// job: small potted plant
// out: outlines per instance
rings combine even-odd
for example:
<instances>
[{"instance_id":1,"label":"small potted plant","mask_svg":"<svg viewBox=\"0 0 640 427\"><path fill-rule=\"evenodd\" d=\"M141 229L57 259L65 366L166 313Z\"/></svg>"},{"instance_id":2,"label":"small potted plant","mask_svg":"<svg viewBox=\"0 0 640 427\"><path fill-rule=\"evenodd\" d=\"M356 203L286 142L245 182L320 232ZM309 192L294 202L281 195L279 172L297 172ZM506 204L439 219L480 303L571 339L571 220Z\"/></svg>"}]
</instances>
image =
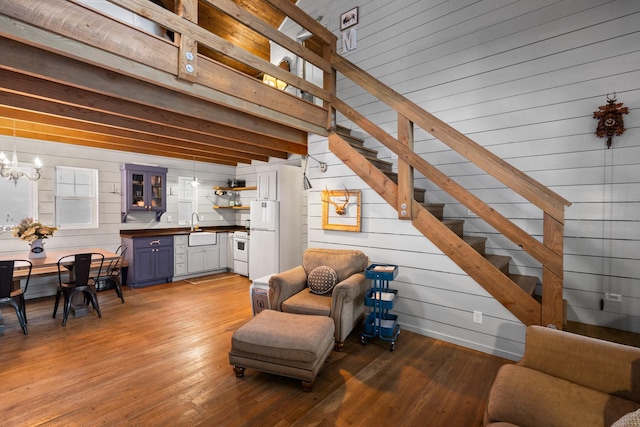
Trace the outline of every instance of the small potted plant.
<instances>
[{"instance_id":1,"label":"small potted plant","mask_svg":"<svg viewBox=\"0 0 640 427\"><path fill-rule=\"evenodd\" d=\"M57 228L50 226L46 226L31 217L25 217L12 229L13 233L13 236L25 241L30 242L31 247L29 255L29 258L42 258L46 257L43 240L53 235Z\"/></svg>"}]
</instances>

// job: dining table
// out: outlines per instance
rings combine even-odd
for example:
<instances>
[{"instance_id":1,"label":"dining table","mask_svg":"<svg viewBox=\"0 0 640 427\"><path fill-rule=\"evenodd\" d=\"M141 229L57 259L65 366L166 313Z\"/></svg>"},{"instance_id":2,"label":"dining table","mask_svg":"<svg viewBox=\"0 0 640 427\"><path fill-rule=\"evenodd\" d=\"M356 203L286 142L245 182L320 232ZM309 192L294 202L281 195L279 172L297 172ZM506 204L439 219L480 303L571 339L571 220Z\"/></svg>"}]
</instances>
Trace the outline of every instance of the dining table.
<instances>
[{"instance_id":1,"label":"dining table","mask_svg":"<svg viewBox=\"0 0 640 427\"><path fill-rule=\"evenodd\" d=\"M104 261L100 275L102 275L111 261L119 259L121 255L99 248L85 248L81 249L69 249L46 251L46 256L41 258L29 258L29 250L0 254L0 260L28 260L32 262L31 280L37 277L52 276L58 274L58 261L62 258L71 255L83 253L95 253L104 255ZM22 280L26 279L28 272L28 265L17 263L14 269L13 279L13 289L19 289ZM79 300L72 303L72 313L76 318L85 315L89 312L89 307L84 302L80 296ZM71 258L63 263L68 280L73 280L73 259ZM1 311L0 314L0 333L4 332L4 324ZM96 262L92 264L92 270L97 271L99 264L99 257L96 257Z\"/></svg>"}]
</instances>

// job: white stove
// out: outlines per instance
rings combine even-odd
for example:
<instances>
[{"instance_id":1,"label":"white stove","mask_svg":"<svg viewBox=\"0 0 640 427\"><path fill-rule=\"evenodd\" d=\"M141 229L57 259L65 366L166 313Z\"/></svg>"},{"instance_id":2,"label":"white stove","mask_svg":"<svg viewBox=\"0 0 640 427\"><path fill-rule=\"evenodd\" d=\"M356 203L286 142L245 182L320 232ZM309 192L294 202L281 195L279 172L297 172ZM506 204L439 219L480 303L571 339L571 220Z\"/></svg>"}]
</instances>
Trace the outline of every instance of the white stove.
<instances>
[{"instance_id":1,"label":"white stove","mask_svg":"<svg viewBox=\"0 0 640 427\"><path fill-rule=\"evenodd\" d=\"M244 276L249 276L249 233L245 231L235 231L233 234L233 258L234 272Z\"/></svg>"}]
</instances>

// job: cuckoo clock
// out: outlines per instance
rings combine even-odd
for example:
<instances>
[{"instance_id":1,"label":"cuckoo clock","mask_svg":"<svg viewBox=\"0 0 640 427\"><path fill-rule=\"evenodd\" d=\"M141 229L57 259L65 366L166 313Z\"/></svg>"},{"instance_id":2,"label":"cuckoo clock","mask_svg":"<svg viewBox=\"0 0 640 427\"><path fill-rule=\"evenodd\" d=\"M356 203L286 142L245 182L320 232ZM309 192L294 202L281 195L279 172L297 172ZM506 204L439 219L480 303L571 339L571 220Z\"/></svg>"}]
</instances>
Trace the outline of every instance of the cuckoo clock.
<instances>
[{"instance_id":1,"label":"cuckoo clock","mask_svg":"<svg viewBox=\"0 0 640 427\"><path fill-rule=\"evenodd\" d=\"M595 133L599 138L607 137L607 148L610 148L612 142L612 138L614 135L618 136L624 133L625 129L622 114L628 114L628 107L623 107L623 103L616 103L617 100L615 92L612 98L607 93L607 104L599 107L599 111L593 112L593 117L598 120L597 128Z\"/></svg>"}]
</instances>

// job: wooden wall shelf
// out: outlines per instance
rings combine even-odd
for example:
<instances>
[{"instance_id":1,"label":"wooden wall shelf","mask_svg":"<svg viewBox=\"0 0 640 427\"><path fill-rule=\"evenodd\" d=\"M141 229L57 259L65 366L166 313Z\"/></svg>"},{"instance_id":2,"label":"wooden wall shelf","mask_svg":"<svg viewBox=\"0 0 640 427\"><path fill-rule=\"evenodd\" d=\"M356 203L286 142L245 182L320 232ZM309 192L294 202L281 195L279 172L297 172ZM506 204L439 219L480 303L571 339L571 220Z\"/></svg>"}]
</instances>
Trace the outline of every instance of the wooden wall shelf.
<instances>
[{"instance_id":1,"label":"wooden wall shelf","mask_svg":"<svg viewBox=\"0 0 640 427\"><path fill-rule=\"evenodd\" d=\"M231 191L242 191L257 190L257 186L241 187L230 187L214 186L213 188L214 190Z\"/></svg>"},{"instance_id":2,"label":"wooden wall shelf","mask_svg":"<svg viewBox=\"0 0 640 427\"><path fill-rule=\"evenodd\" d=\"M246 209L250 209L250 206L221 206L213 205L213 209L234 209L239 210Z\"/></svg>"}]
</instances>

